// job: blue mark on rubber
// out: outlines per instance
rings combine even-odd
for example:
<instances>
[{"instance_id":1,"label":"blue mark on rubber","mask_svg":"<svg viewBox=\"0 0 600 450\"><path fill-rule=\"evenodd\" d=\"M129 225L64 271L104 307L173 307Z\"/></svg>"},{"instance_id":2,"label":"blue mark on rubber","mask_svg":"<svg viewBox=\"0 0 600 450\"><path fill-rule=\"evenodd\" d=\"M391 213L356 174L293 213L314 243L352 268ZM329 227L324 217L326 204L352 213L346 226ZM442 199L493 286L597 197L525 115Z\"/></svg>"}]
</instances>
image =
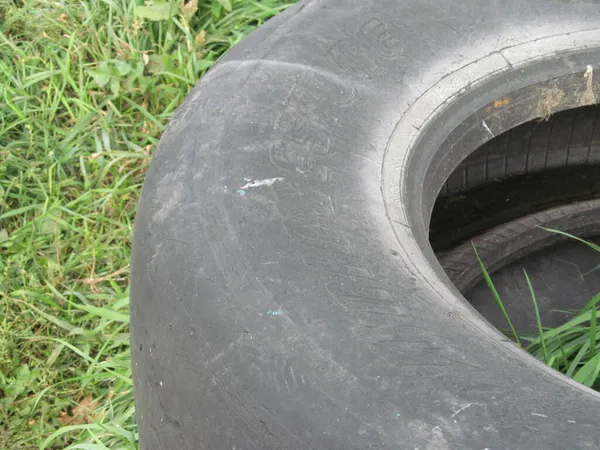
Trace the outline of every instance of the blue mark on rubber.
<instances>
[{"instance_id":1,"label":"blue mark on rubber","mask_svg":"<svg viewBox=\"0 0 600 450\"><path fill-rule=\"evenodd\" d=\"M244 196L246 195L246 191L242 189L239 189L235 192L240 196Z\"/></svg>"},{"instance_id":2,"label":"blue mark on rubber","mask_svg":"<svg viewBox=\"0 0 600 450\"><path fill-rule=\"evenodd\" d=\"M271 310L266 312L267 315L276 316L282 316L286 314L287 313L283 310Z\"/></svg>"}]
</instances>

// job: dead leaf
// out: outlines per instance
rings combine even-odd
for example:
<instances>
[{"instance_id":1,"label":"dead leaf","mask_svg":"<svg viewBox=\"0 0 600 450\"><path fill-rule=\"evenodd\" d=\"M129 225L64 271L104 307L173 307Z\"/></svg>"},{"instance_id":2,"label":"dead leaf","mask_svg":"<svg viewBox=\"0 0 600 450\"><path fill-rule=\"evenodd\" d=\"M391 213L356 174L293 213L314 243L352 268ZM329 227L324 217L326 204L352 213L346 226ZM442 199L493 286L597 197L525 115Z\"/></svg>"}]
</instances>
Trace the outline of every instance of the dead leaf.
<instances>
[{"instance_id":1,"label":"dead leaf","mask_svg":"<svg viewBox=\"0 0 600 450\"><path fill-rule=\"evenodd\" d=\"M93 423L97 419L97 415L93 414L94 410L98 408L99 404L98 400L94 400L90 394L81 400L78 405L72 408L71 414L69 414L65 411L60 411L59 422L63 425L77 425Z\"/></svg>"},{"instance_id":2,"label":"dead leaf","mask_svg":"<svg viewBox=\"0 0 600 450\"><path fill-rule=\"evenodd\" d=\"M72 414L75 420L80 420L80 423L93 423L97 416L92 413L98 408L99 404L98 400L93 399L90 394L83 399L79 403L79 404L72 409Z\"/></svg>"},{"instance_id":3,"label":"dead leaf","mask_svg":"<svg viewBox=\"0 0 600 450\"><path fill-rule=\"evenodd\" d=\"M144 19L137 19L136 21L135 19L132 25L132 30L134 34L136 34L144 27L144 23L145 23Z\"/></svg>"},{"instance_id":4,"label":"dead leaf","mask_svg":"<svg viewBox=\"0 0 600 450\"><path fill-rule=\"evenodd\" d=\"M593 81L594 73L592 65L588 65L586 71L584 75L584 79L586 82L586 88L584 92L580 95L579 104L584 106L596 104L596 95L594 91L594 85Z\"/></svg>"},{"instance_id":5,"label":"dead leaf","mask_svg":"<svg viewBox=\"0 0 600 450\"><path fill-rule=\"evenodd\" d=\"M185 3L185 1L182 1L181 6L181 13L183 18L186 23L190 23L189 22L194 15L198 10L198 0L190 0L189 2Z\"/></svg>"},{"instance_id":6,"label":"dead leaf","mask_svg":"<svg viewBox=\"0 0 600 450\"><path fill-rule=\"evenodd\" d=\"M201 47L204 45L206 38L206 34L204 30L201 30L196 36L194 40L195 46L197 47Z\"/></svg>"},{"instance_id":7,"label":"dead leaf","mask_svg":"<svg viewBox=\"0 0 600 450\"><path fill-rule=\"evenodd\" d=\"M70 424L73 419L73 417L69 415L68 414L67 412L63 411L62 410L59 414L59 422L64 426Z\"/></svg>"},{"instance_id":8,"label":"dead leaf","mask_svg":"<svg viewBox=\"0 0 600 450\"><path fill-rule=\"evenodd\" d=\"M129 55L131 51L131 46L126 42L120 39L117 42L117 48L116 52L119 59L125 61L129 60Z\"/></svg>"},{"instance_id":9,"label":"dead leaf","mask_svg":"<svg viewBox=\"0 0 600 450\"><path fill-rule=\"evenodd\" d=\"M559 107L565 99L566 95L564 91L556 87L550 88L544 88L541 93L537 108L537 115L547 122L553 113L559 109Z\"/></svg>"}]
</instances>

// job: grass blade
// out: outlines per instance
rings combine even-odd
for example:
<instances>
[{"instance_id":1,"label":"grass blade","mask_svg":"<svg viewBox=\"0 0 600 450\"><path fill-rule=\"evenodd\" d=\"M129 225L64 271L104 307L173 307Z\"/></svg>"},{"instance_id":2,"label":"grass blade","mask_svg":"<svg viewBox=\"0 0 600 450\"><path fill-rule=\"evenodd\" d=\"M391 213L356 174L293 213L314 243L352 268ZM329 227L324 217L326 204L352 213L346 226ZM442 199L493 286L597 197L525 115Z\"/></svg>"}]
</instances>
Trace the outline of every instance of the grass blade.
<instances>
[{"instance_id":1,"label":"grass blade","mask_svg":"<svg viewBox=\"0 0 600 450\"><path fill-rule=\"evenodd\" d=\"M517 345L521 346L521 342L517 333L508 314L504 305L485 266L482 261L478 253L474 243L472 243L473 248L480 267L482 271L484 278L489 289L490 289L497 304L501 310L510 328Z\"/></svg>"},{"instance_id":2,"label":"grass blade","mask_svg":"<svg viewBox=\"0 0 600 450\"><path fill-rule=\"evenodd\" d=\"M600 246L597 245L591 242L573 235L572 234L555 229L540 227L541 228L549 232L561 235L577 241L582 243L589 247L598 252L600 252Z\"/></svg>"},{"instance_id":3,"label":"grass blade","mask_svg":"<svg viewBox=\"0 0 600 450\"><path fill-rule=\"evenodd\" d=\"M597 341L597 310L595 306L594 306L591 311L590 327L589 331L590 337L590 357L592 357L596 351Z\"/></svg>"},{"instance_id":4,"label":"grass blade","mask_svg":"<svg viewBox=\"0 0 600 450\"><path fill-rule=\"evenodd\" d=\"M583 358L588 351L589 345L589 341L586 341L580 348L575 357L568 367L568 368L565 374L570 377L573 377L573 375L579 366Z\"/></svg>"},{"instance_id":5,"label":"grass blade","mask_svg":"<svg viewBox=\"0 0 600 450\"><path fill-rule=\"evenodd\" d=\"M526 271L523 270L534 307L539 338L543 353L545 363L549 365L549 360L547 351L545 338L540 316L539 309L535 293L530 279Z\"/></svg>"},{"instance_id":6,"label":"grass blade","mask_svg":"<svg viewBox=\"0 0 600 450\"><path fill-rule=\"evenodd\" d=\"M594 357L587 362L584 366L580 368L578 372L574 375L573 379L578 382L588 387L592 387L596 380L600 371L600 353L597 353Z\"/></svg>"}]
</instances>

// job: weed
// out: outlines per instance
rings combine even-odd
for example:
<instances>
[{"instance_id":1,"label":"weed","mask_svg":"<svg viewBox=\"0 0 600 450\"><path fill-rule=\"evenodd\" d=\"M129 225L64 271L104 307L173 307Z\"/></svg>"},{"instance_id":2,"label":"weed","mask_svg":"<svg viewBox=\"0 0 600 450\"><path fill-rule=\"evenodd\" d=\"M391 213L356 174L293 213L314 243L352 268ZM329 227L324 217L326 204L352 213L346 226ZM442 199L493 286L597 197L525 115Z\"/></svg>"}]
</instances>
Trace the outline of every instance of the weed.
<instances>
[{"instance_id":1,"label":"weed","mask_svg":"<svg viewBox=\"0 0 600 450\"><path fill-rule=\"evenodd\" d=\"M496 303L501 310L510 328L513 337L517 345L521 346L519 336L514 327L509 315L499 294L487 270L480 257L474 244L472 244L477 259L483 274L486 283L488 287L491 291L494 299Z\"/></svg>"},{"instance_id":2,"label":"weed","mask_svg":"<svg viewBox=\"0 0 600 450\"><path fill-rule=\"evenodd\" d=\"M538 304L533 284L525 270L524 275L535 311L537 334L533 336L523 333L519 334L512 325L510 318L488 272L478 255L474 245L473 246L485 280L493 295L494 299L500 308L509 325L511 334L520 347L525 342L524 348L531 354L553 368L589 387L600 390L600 350L598 346L599 331L597 325L597 310L600 299L600 293L593 297L581 311L564 324L555 328L547 328L542 325ZM600 247L593 243L567 233L558 230L546 229L550 232L556 233L582 243L599 252Z\"/></svg>"}]
</instances>

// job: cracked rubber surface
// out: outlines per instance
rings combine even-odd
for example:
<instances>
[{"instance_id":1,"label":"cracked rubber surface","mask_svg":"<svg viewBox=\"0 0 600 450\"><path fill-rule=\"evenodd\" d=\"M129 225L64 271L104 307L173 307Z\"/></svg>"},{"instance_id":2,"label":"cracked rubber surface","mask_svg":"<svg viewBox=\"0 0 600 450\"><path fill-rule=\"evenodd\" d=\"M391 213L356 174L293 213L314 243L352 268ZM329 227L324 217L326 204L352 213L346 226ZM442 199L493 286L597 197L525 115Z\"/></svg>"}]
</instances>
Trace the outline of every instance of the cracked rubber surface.
<instances>
[{"instance_id":1,"label":"cracked rubber surface","mask_svg":"<svg viewBox=\"0 0 600 450\"><path fill-rule=\"evenodd\" d=\"M228 53L192 91L162 138L146 180L138 212L133 253L131 289L132 358L141 449L486 449L597 449L600 445L597 423L600 396L548 369L511 344L468 304L445 275L427 241L429 218L438 193L453 170L473 151L494 136L531 119L593 102L598 85L592 70L600 71L600 9L596 1L538 0L527 1L327 0L300 3L272 20Z\"/></svg>"}]
</instances>

